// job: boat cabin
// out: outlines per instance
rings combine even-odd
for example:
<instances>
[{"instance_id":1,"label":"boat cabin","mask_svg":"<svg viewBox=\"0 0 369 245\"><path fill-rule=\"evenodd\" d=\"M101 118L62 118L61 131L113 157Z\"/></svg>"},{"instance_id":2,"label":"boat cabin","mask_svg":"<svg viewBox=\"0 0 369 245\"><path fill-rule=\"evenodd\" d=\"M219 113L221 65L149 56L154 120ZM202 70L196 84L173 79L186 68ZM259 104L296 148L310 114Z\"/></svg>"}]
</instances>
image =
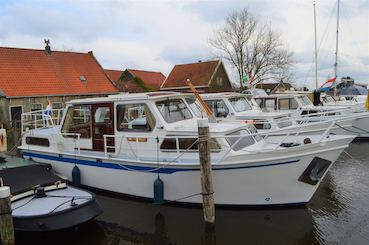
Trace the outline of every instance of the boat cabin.
<instances>
[{"instance_id":1,"label":"boat cabin","mask_svg":"<svg viewBox=\"0 0 369 245\"><path fill-rule=\"evenodd\" d=\"M281 112L264 112L250 95L234 93L213 93L211 94L201 94L201 97L217 118L226 118L235 119L247 123L252 124L259 130L278 129L294 125L293 119L289 117L289 113Z\"/></svg>"}]
</instances>

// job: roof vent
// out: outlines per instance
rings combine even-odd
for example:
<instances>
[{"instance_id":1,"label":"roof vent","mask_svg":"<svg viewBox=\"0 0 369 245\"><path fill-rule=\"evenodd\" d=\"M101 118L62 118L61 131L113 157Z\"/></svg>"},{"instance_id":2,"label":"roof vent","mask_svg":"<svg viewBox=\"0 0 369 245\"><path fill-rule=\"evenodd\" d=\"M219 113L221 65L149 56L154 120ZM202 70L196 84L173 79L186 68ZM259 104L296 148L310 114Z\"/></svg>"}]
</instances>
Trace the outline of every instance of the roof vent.
<instances>
[{"instance_id":1,"label":"roof vent","mask_svg":"<svg viewBox=\"0 0 369 245\"><path fill-rule=\"evenodd\" d=\"M86 80L85 76L81 75L79 78L81 82L87 82L87 78Z\"/></svg>"},{"instance_id":2,"label":"roof vent","mask_svg":"<svg viewBox=\"0 0 369 245\"><path fill-rule=\"evenodd\" d=\"M45 48L45 52L50 55L51 55L51 47L49 46L50 40L48 39L44 39L45 44L46 44Z\"/></svg>"}]
</instances>

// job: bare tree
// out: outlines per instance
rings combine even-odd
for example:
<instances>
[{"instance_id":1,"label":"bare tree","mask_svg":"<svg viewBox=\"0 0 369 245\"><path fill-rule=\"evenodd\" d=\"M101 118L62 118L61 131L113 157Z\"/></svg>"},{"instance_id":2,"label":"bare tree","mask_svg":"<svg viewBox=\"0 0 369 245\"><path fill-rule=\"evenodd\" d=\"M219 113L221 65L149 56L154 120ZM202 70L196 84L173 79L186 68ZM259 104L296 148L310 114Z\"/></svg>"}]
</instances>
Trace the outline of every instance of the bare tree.
<instances>
[{"instance_id":1,"label":"bare tree","mask_svg":"<svg viewBox=\"0 0 369 245\"><path fill-rule=\"evenodd\" d=\"M289 69L293 63L293 54L284 48L279 34L271 29L270 25L261 25L253 15L246 9L233 12L225 19L225 23L223 27L215 32L213 37L209 39L209 43L215 50L215 55L231 63L237 71L241 88L243 90L243 78L246 74L254 85L265 80L275 80L280 81L292 77Z\"/></svg>"}]
</instances>

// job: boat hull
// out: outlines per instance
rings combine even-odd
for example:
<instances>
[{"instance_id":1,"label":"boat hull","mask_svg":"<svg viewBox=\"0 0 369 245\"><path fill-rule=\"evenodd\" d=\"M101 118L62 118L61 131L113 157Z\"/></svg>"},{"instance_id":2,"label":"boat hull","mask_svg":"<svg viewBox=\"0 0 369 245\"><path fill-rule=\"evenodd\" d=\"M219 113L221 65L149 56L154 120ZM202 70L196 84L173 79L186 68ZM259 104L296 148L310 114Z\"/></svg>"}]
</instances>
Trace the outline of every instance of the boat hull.
<instances>
[{"instance_id":1,"label":"boat hull","mask_svg":"<svg viewBox=\"0 0 369 245\"><path fill-rule=\"evenodd\" d=\"M221 205L259 206L268 205L283 205L304 204L309 202L331 165L326 170L318 182L313 185L298 180L316 156L333 163L347 145L342 145L319 153L303 154L299 156L274 160L263 161L241 164L213 165L213 179L215 203ZM123 194L147 198L153 198L153 184L159 174L164 184L164 197L166 201L172 201L188 203L202 203L200 173L198 167L188 167L171 165L164 168L141 171L134 171L138 167L134 163L115 160L97 160L91 157L72 156L23 150L24 158L31 158L37 162L50 163L57 174L72 180L72 170L76 163L81 173L81 183L86 186Z\"/></svg>"}]
</instances>

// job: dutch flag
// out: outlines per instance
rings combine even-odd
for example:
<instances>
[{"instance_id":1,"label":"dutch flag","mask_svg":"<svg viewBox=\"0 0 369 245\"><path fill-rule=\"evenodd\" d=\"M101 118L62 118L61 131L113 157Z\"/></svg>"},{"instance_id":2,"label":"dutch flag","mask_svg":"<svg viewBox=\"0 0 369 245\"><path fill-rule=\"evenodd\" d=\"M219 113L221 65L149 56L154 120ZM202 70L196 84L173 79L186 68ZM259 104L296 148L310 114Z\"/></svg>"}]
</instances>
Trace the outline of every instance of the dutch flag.
<instances>
[{"instance_id":1,"label":"dutch flag","mask_svg":"<svg viewBox=\"0 0 369 245\"><path fill-rule=\"evenodd\" d=\"M336 77L334 77L330 79L322 85L319 89L320 92L325 92L329 90L332 86L334 83L336 79Z\"/></svg>"}]
</instances>

